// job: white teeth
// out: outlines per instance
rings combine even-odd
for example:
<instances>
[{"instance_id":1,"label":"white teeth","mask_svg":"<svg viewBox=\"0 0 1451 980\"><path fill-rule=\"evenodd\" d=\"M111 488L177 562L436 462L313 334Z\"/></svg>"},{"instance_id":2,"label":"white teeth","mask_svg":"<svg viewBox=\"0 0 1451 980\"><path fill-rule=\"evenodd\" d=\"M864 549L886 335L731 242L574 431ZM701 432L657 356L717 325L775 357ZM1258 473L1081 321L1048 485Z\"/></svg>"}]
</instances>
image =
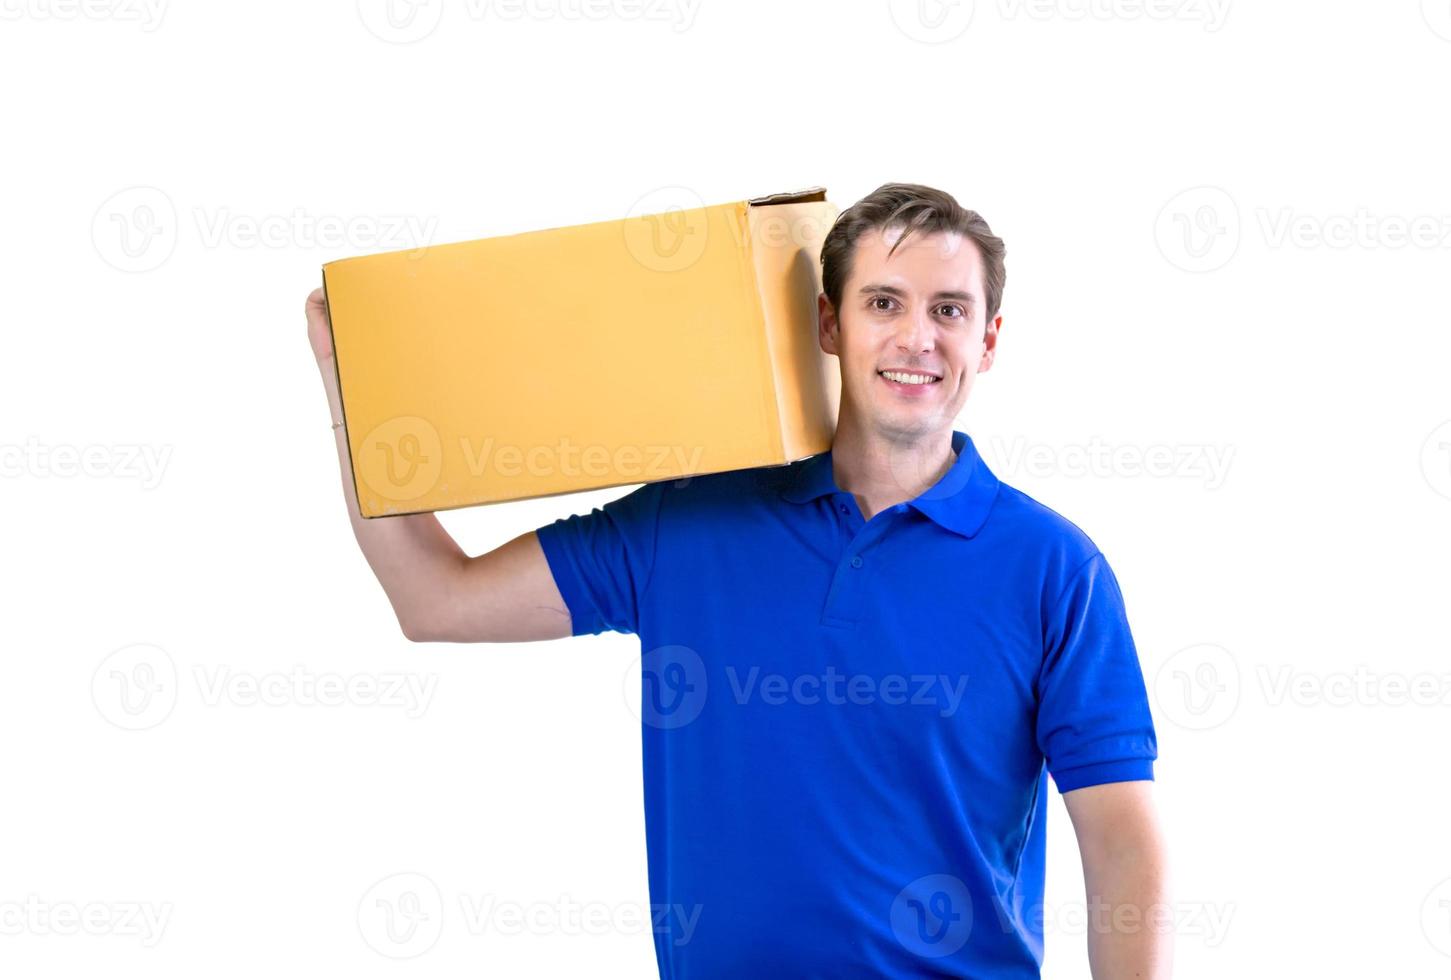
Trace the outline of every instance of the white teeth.
<instances>
[{"instance_id":1,"label":"white teeth","mask_svg":"<svg viewBox=\"0 0 1451 980\"><path fill-rule=\"evenodd\" d=\"M935 383L936 379L929 375L912 374L888 371L883 371L879 373L888 379L899 383L908 384L920 384Z\"/></svg>"}]
</instances>

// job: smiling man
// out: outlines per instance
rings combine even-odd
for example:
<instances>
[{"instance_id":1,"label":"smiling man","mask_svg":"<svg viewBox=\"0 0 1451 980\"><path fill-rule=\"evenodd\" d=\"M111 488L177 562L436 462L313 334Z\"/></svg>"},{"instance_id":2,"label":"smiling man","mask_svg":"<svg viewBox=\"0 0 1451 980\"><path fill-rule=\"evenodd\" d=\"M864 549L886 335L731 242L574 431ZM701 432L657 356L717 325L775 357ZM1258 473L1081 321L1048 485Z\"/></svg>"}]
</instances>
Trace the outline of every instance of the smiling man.
<instances>
[{"instance_id":1,"label":"smiling man","mask_svg":"<svg viewBox=\"0 0 1451 980\"><path fill-rule=\"evenodd\" d=\"M1038 977L1042 959L1045 837L1050 778L1066 802L1084 866L1088 954L1095 979L1167 977L1170 958L1164 852L1151 795L1157 741L1118 582L1097 546L1070 521L997 479L956 424L977 376L993 365L1001 323L1005 248L981 217L938 189L888 183L842 213L823 245L818 343L840 361L842 400L832 449L794 464L648 484L586 515L566 516L476 558L466 557L431 514L362 522L348 477L345 434L338 449L355 534L410 639L422 641L521 641L614 631L638 634L642 651L642 732L649 881L661 978ZM335 415L339 407L320 295L309 297L310 331Z\"/></svg>"}]
</instances>

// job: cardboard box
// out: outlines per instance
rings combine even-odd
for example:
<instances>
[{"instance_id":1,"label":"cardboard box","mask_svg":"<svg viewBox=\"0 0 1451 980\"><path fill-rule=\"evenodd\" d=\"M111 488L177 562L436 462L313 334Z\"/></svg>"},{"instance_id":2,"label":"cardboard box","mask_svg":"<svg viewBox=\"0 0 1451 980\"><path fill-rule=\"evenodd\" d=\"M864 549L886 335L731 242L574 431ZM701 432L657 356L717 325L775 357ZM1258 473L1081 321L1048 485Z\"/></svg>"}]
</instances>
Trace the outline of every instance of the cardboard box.
<instances>
[{"instance_id":1,"label":"cardboard box","mask_svg":"<svg viewBox=\"0 0 1451 980\"><path fill-rule=\"evenodd\" d=\"M418 513L790 462L829 449L837 418L840 378L834 360L820 351L816 337L821 243L837 215L821 187L756 199L341 260L322 266L353 473L363 517Z\"/></svg>"}]
</instances>

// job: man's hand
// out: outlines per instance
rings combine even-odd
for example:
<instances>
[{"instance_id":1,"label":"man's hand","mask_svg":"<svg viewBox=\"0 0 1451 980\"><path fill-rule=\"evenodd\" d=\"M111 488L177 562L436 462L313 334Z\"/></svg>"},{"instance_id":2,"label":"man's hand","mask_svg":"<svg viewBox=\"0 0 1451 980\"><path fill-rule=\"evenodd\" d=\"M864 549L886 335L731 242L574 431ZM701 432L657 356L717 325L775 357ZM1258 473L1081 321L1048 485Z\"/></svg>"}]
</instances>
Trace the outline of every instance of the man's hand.
<instances>
[{"instance_id":1,"label":"man's hand","mask_svg":"<svg viewBox=\"0 0 1451 980\"><path fill-rule=\"evenodd\" d=\"M1168 894L1167 855L1154 804L1152 781L1128 781L1090 786L1065 793L1063 797L1075 829L1083 865L1087 903L1088 951L1094 980L1165 980L1171 975L1173 922Z\"/></svg>"}]
</instances>

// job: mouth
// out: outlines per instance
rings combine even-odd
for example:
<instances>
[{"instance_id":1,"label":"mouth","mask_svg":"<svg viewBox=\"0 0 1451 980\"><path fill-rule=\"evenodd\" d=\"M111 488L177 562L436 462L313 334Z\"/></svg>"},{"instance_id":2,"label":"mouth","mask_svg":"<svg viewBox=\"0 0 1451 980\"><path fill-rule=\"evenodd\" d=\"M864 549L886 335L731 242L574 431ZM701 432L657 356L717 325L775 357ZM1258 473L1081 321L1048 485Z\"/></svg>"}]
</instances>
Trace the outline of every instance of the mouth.
<instances>
[{"instance_id":1,"label":"mouth","mask_svg":"<svg viewBox=\"0 0 1451 980\"><path fill-rule=\"evenodd\" d=\"M878 370L877 375L895 388L917 390L925 390L941 381L941 377L931 373L888 370Z\"/></svg>"}]
</instances>

